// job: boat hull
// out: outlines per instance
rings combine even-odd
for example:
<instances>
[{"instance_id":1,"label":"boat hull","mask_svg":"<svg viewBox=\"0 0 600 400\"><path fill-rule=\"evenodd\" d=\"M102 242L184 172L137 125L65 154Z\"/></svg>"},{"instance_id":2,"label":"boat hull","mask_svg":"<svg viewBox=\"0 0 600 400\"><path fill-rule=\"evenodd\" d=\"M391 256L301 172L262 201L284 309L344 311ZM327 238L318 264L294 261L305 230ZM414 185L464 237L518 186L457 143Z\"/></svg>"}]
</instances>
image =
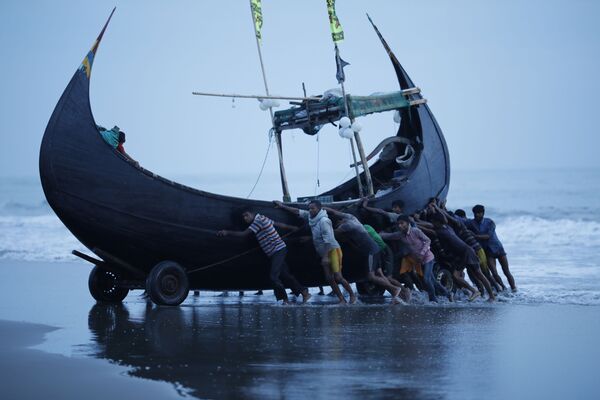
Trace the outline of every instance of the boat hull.
<instances>
[{"instance_id":1,"label":"boat hull","mask_svg":"<svg viewBox=\"0 0 600 400\"><path fill-rule=\"evenodd\" d=\"M89 72L80 67L75 73L58 103L47 126L40 148L39 168L42 186L49 205L64 224L81 243L121 271L126 278L142 280L159 261L171 260L178 263L189 273L190 288L209 290L245 290L270 288L268 260L254 239L220 238L215 234L222 229L244 230L246 226L241 219L242 209L250 208L275 220L294 225L303 225L302 220L274 207L271 202L243 199L204 192L167 180L133 164L103 141L98 132L89 101ZM410 126L401 126L399 135L418 135L424 144L404 183L386 195L374 199L373 204L386 209L395 198L405 200L408 212L420 209L434 196L445 198L449 182L449 160L445 141L428 107L420 106L411 112L415 113ZM288 247L287 261L293 273L305 286L326 285L321 265L310 240L302 240L302 236L311 236L306 226L301 231L285 236ZM366 263L350 245L344 244L344 276L350 281L361 281L366 275ZM376 180L382 170L386 175L393 166L378 161L372 168ZM339 194L356 184L350 181L331 191ZM137 275L113 260L118 260L138 271ZM349 202L333 202L332 207L345 208Z\"/></svg>"}]
</instances>

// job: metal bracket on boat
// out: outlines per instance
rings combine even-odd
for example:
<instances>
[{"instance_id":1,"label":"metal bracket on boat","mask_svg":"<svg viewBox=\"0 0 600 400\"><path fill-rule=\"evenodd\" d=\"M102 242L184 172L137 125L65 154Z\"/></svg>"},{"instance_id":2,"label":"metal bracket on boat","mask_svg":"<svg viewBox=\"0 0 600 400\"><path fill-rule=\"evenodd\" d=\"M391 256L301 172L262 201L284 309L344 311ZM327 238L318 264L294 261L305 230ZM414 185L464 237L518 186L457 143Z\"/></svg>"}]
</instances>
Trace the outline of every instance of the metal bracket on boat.
<instances>
[{"instance_id":1,"label":"metal bracket on boat","mask_svg":"<svg viewBox=\"0 0 600 400\"><path fill-rule=\"evenodd\" d=\"M74 249L71 253L76 256L95 265L100 266L105 262L97 259L80 252Z\"/></svg>"},{"instance_id":2,"label":"metal bracket on boat","mask_svg":"<svg viewBox=\"0 0 600 400\"><path fill-rule=\"evenodd\" d=\"M391 143L403 143L408 145L412 144L410 140L406 138L395 136L389 137L383 140L366 158L367 161L371 160L377 154L382 151L385 146ZM358 165L361 165L361 161L356 162L358 163L354 163L350 165L351 169Z\"/></svg>"},{"instance_id":3,"label":"metal bracket on boat","mask_svg":"<svg viewBox=\"0 0 600 400\"><path fill-rule=\"evenodd\" d=\"M98 248L93 248L92 251L100 257L106 262L114 264L124 268L126 270L136 276L141 278L145 278L147 274L138 268Z\"/></svg>"}]
</instances>

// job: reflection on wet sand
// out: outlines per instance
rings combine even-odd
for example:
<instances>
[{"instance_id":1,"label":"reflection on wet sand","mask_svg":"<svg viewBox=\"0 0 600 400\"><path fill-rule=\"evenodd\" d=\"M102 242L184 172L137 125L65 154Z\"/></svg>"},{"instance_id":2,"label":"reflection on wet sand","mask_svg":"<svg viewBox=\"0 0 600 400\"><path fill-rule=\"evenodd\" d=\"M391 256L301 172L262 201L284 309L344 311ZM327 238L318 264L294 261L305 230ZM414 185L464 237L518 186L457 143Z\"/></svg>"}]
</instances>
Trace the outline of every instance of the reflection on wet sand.
<instances>
[{"instance_id":1,"label":"reflection on wet sand","mask_svg":"<svg viewBox=\"0 0 600 400\"><path fill-rule=\"evenodd\" d=\"M464 318L474 323L494 313L494 308L473 309L421 307L392 307L384 305L363 305L355 307L320 306L288 307L260 304L222 303L173 308L146 307L95 304L89 312L89 328L93 337L89 352L93 356L131 367L131 376L170 382L183 394L206 398L271 398L343 396L380 398L384 397L422 399L443 397L445 392L441 377L453 374L447 370L449 346L456 346L451 326Z\"/></svg>"}]
</instances>

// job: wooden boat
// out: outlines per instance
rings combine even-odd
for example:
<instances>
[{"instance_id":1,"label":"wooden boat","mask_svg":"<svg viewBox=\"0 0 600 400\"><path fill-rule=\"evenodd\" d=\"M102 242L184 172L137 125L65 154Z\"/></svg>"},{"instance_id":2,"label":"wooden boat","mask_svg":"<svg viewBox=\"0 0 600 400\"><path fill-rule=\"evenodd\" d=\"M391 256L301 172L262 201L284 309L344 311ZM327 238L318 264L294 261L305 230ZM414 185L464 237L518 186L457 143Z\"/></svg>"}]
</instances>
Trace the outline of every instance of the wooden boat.
<instances>
[{"instance_id":1,"label":"wooden boat","mask_svg":"<svg viewBox=\"0 0 600 400\"><path fill-rule=\"evenodd\" d=\"M76 253L97 266L90 273L89 285L91 293L98 301L120 302L132 288L146 288L156 304L181 304L190 289L207 290L249 290L270 288L267 260L255 241L217 237L215 233L221 229L245 229L240 213L243 209L250 208L275 220L297 225L302 223L282 210L275 209L272 202L238 198L205 192L173 182L132 163L105 143L99 134L90 106L89 87L92 64L107 25L108 20L94 45L72 77L51 115L41 143L39 166L42 186L49 205L72 234L100 259ZM403 199L407 213L422 209L432 197L445 198L449 187L450 169L448 152L443 135L428 106L417 101L417 105L402 109L402 120L395 138L385 148L391 157L381 157L370 168L376 194L369 203L375 207L388 208L393 200ZM294 275L306 286L325 285L322 270L311 243L296 240L304 231L288 235L288 262ZM356 178L350 180L322 194L332 200L330 206L352 211L359 195ZM362 281L366 275L364 264L351 247L344 246L344 275L350 281ZM415 85L377 31L392 61L401 89L411 89ZM414 153L409 160L395 160L410 145ZM406 97L413 101L423 98L417 93ZM304 203L295 203L299 207L305 207Z\"/></svg>"}]
</instances>

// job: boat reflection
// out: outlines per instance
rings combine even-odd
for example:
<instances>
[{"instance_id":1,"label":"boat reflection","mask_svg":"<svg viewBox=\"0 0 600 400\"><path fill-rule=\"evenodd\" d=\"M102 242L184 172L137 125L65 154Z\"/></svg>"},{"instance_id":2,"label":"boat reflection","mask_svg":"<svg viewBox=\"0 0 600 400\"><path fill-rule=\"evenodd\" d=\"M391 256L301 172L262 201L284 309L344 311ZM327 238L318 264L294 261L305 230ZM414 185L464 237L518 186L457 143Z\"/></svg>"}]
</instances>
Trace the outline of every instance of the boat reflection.
<instances>
[{"instance_id":1,"label":"boat reflection","mask_svg":"<svg viewBox=\"0 0 600 400\"><path fill-rule=\"evenodd\" d=\"M127 305L94 305L89 312L89 326L92 336L89 354L128 367L132 376L172 383L181 394L204 398L271 398L343 396L380 398L384 397L422 399L443 397L443 388L432 383L447 374L448 332L460 309L379 305L362 305L353 307L323 306L286 307L262 303L256 304L224 302L220 304L199 304L173 308L152 307L139 304Z\"/></svg>"}]
</instances>

